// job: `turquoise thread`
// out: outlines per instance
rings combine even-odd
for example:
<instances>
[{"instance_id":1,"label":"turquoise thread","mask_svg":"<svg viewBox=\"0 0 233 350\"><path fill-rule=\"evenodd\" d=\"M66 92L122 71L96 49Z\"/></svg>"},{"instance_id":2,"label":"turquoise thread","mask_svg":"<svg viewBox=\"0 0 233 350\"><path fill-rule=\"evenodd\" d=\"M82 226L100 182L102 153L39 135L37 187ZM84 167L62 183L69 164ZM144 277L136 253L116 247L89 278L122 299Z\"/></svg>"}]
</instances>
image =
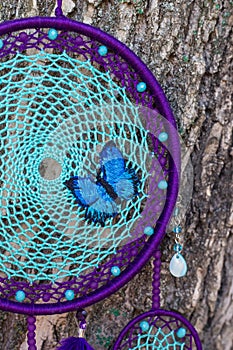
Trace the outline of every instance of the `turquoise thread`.
<instances>
[{"instance_id":1,"label":"turquoise thread","mask_svg":"<svg viewBox=\"0 0 233 350\"><path fill-rule=\"evenodd\" d=\"M136 346L129 348L132 350L148 349L165 350L184 350L185 348L185 343L178 342L175 338L174 331L175 330L169 331L171 332L166 333L160 328L157 329L156 334L155 331L155 327L151 326L147 333L144 332L140 334L138 334L138 337Z\"/></svg>"}]
</instances>

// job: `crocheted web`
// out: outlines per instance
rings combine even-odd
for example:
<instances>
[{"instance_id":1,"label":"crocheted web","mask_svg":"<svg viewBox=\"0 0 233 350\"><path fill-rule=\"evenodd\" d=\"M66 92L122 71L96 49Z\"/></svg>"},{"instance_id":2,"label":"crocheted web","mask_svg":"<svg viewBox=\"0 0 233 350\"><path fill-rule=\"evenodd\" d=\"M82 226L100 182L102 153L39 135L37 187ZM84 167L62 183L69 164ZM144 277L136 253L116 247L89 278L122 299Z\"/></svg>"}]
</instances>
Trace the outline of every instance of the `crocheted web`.
<instances>
[{"instance_id":1,"label":"crocheted web","mask_svg":"<svg viewBox=\"0 0 233 350\"><path fill-rule=\"evenodd\" d=\"M135 322L128 331L121 342L120 347L119 344L117 350L154 350L152 349L161 350L195 350L196 348L193 336L189 330L179 320L174 317L162 316L148 316L139 322ZM178 336L179 334L178 330L182 329L185 330L185 334L181 337ZM142 330L141 325L145 322L148 326L148 330Z\"/></svg>"},{"instance_id":2,"label":"crocheted web","mask_svg":"<svg viewBox=\"0 0 233 350\"><path fill-rule=\"evenodd\" d=\"M1 191L1 225L4 229L0 245L2 250L0 264L1 270L9 277L21 277L31 281L44 279L54 281L64 277L78 275L91 267L95 267L105 258L116 251L117 247L128 239L135 238L135 226L140 225L142 233L146 226L153 226L156 222L156 216L141 217L147 198L148 187L150 185L152 158L147 139L149 134L141 124L138 110L128 99L123 89L117 86L112 80L109 73L101 73L92 66L89 61L85 62L73 59L64 52L58 55L42 53L26 57L19 53L1 67L1 71L7 72L2 76L1 115L1 132L2 156L1 171L4 175ZM133 200L123 202L119 208L120 214L115 218L108 219L104 227L85 220L83 208L77 204L69 190L64 186L64 182L74 175L83 177L91 174L96 178L96 169L100 168L99 152L110 139L122 150L127 162L135 171L140 180L140 194ZM163 205L164 197L157 188L156 200ZM163 178L160 167L156 166L156 176ZM149 201L152 206L155 198Z\"/></svg>"},{"instance_id":3,"label":"crocheted web","mask_svg":"<svg viewBox=\"0 0 233 350\"><path fill-rule=\"evenodd\" d=\"M117 53L109 51L104 57L97 53L101 43L76 33L59 31L57 40L48 39L48 29L31 29L27 31L5 34L2 38L0 74L0 141L1 147L0 170L0 271L0 293L3 298L14 298L17 290L25 291L26 301L35 303L39 300L55 302L63 301L66 289L72 289L76 298L83 296L98 288L109 283L114 277L110 270L115 265L122 271L133 261L148 239L143 230L148 226L154 227L166 201L166 189L159 188L158 184L163 180L169 181L169 145L165 145L158 140L158 135L166 129L166 120L156 110L155 98L148 91L138 92L137 85L142 79ZM118 215L107 219L103 226L96 224L85 219L85 208L77 204L73 195L63 183L73 176L96 178L100 165L100 153L109 141L113 141L122 154L128 168L133 169L139 181L138 193L133 199L118 202Z\"/></svg>"},{"instance_id":4,"label":"crocheted web","mask_svg":"<svg viewBox=\"0 0 233 350\"><path fill-rule=\"evenodd\" d=\"M147 334L140 335L138 336L137 345L136 347L129 349L131 350L144 349L153 350L151 349L164 350L180 350L184 349L184 343L182 343L178 342L175 338L174 331L172 331L166 334L159 328L154 334L154 330L152 326Z\"/></svg>"}]
</instances>

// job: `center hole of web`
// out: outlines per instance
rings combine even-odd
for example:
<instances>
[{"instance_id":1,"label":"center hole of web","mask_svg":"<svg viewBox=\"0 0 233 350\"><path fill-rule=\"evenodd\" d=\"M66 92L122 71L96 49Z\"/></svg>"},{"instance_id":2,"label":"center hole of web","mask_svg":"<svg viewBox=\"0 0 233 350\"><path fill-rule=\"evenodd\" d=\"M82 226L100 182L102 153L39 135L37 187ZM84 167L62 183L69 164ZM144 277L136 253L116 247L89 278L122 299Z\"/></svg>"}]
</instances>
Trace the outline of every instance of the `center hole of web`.
<instances>
[{"instance_id":1,"label":"center hole of web","mask_svg":"<svg viewBox=\"0 0 233 350\"><path fill-rule=\"evenodd\" d=\"M47 180L53 180L57 179L60 175L62 170L62 168L59 162L52 158L48 157L49 158L44 158L41 162L39 166L39 172L42 178L43 178Z\"/></svg>"}]
</instances>

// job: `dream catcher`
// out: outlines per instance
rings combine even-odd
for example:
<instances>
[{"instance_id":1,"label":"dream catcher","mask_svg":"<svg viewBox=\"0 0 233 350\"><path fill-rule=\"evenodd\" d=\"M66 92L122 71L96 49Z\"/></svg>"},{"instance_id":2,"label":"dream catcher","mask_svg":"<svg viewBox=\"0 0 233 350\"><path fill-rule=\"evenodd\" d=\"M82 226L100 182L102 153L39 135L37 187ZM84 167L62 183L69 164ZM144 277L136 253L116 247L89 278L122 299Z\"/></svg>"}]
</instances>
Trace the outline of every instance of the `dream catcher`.
<instances>
[{"instance_id":1,"label":"dream catcher","mask_svg":"<svg viewBox=\"0 0 233 350\"><path fill-rule=\"evenodd\" d=\"M85 317L83 308L109 296L130 280L150 258L163 237L177 197L179 177L179 145L174 118L161 88L147 67L125 45L98 29L63 17L61 1L58 1L55 18L36 17L6 22L0 25L0 83L1 87L0 104L1 179L0 240L0 307L4 310L28 315L28 345L30 350L36 349L35 330L36 316L67 312L77 310L81 332L78 338L70 338L62 343L62 349L91 349L81 333L85 329ZM154 321L148 315L150 328Z\"/></svg>"},{"instance_id":2,"label":"dream catcher","mask_svg":"<svg viewBox=\"0 0 233 350\"><path fill-rule=\"evenodd\" d=\"M161 254L159 250L157 250L154 255L153 287L152 308L153 309L140 315L130 322L123 330L120 334L114 346L113 350L154 350L152 349L161 350L189 350L193 349L198 350L202 349L198 334L192 325L181 315L175 312L164 310L160 308L160 267L161 263L160 258ZM182 273L179 264L176 269L178 273Z\"/></svg>"}]
</instances>

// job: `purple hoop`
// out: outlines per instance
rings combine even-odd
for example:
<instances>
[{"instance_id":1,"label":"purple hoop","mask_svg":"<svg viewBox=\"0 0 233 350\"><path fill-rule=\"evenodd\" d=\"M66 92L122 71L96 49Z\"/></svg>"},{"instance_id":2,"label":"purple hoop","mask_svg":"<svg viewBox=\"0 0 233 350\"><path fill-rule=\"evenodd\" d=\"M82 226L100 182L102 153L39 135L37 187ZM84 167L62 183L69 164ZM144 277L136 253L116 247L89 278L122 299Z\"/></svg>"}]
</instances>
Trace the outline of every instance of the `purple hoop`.
<instances>
[{"instance_id":1,"label":"purple hoop","mask_svg":"<svg viewBox=\"0 0 233 350\"><path fill-rule=\"evenodd\" d=\"M139 271L151 257L154 251L161 241L165 234L166 225L172 213L177 197L179 182L179 176L177 167L173 159L170 159L169 176L169 181L167 191L167 198L166 202L155 229L156 234L151 236L135 260L124 270L120 276L114 278L114 281L110 282L107 287L101 287L97 290L76 300L44 305L40 304L19 303L4 299L0 299L0 309L23 314L34 315L41 315L58 313L62 313L86 307L97 302L115 292L135 276ZM81 23L62 17L56 18L44 17L29 18L11 21L4 23L0 26L0 35L16 31L32 28L52 28L76 32L87 36L100 42L121 55L138 73L146 83L155 99L158 111L176 128L176 124L173 115L167 100L163 91L156 79L143 62L130 50L123 44L116 39L98 29L94 28L89 25ZM179 150L178 139L171 139L171 148Z\"/></svg>"},{"instance_id":2,"label":"purple hoop","mask_svg":"<svg viewBox=\"0 0 233 350\"><path fill-rule=\"evenodd\" d=\"M141 314L127 324L127 325L121 332L117 340L114 345L113 350L118 350L123 348L120 347L121 343L129 330L137 323L143 320L147 317L161 316L165 316L169 317L174 318L181 322L190 331L191 335L194 339L197 350L202 350L202 346L200 341L199 336L196 330L189 321L180 314L177 313L172 311L169 311L161 309L155 309L148 312Z\"/></svg>"}]
</instances>

